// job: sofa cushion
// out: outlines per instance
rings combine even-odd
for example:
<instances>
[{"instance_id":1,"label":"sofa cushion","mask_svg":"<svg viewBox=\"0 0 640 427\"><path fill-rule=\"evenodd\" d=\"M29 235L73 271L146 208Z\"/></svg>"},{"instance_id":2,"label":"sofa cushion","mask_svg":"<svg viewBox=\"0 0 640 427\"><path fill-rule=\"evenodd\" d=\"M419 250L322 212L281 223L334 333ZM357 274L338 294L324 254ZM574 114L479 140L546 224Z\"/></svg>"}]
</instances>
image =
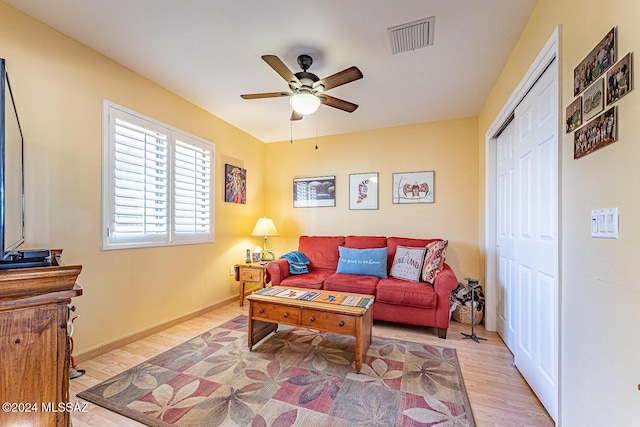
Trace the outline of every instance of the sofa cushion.
<instances>
[{"instance_id":1,"label":"sofa cushion","mask_svg":"<svg viewBox=\"0 0 640 427\"><path fill-rule=\"evenodd\" d=\"M386 236L346 236L344 246L350 248L366 249L367 248L383 248L387 247L387 240Z\"/></svg>"},{"instance_id":2,"label":"sofa cushion","mask_svg":"<svg viewBox=\"0 0 640 427\"><path fill-rule=\"evenodd\" d=\"M388 253L388 266L391 266L398 246L417 247L426 247L430 243L441 239L421 239L398 237L388 237L387 241Z\"/></svg>"},{"instance_id":3,"label":"sofa cushion","mask_svg":"<svg viewBox=\"0 0 640 427\"><path fill-rule=\"evenodd\" d=\"M380 248L360 249L348 248L341 246L339 248L339 259L336 272L344 274L374 276L382 278L387 278L387 248Z\"/></svg>"},{"instance_id":4,"label":"sofa cushion","mask_svg":"<svg viewBox=\"0 0 640 427\"><path fill-rule=\"evenodd\" d=\"M425 257L422 269L422 281L433 284L437 275L443 268L446 256L446 253L448 242L447 240L438 240L440 241L435 241L427 245Z\"/></svg>"},{"instance_id":5,"label":"sofa cushion","mask_svg":"<svg viewBox=\"0 0 640 427\"><path fill-rule=\"evenodd\" d=\"M376 293L376 286L380 279L381 278L375 276L357 275L335 273L326 278L324 282L324 290L375 295Z\"/></svg>"},{"instance_id":6,"label":"sofa cushion","mask_svg":"<svg viewBox=\"0 0 640 427\"><path fill-rule=\"evenodd\" d=\"M312 271L306 274L289 276L285 278L280 282L279 286L290 287L296 287L312 289L322 289L324 280L334 272L323 270L318 270L316 271Z\"/></svg>"},{"instance_id":7,"label":"sofa cushion","mask_svg":"<svg viewBox=\"0 0 640 427\"><path fill-rule=\"evenodd\" d=\"M389 276L400 279L418 282L420 278L422 270L422 266L425 256L425 247L409 247L401 245L397 246L395 256L391 266Z\"/></svg>"},{"instance_id":8,"label":"sofa cushion","mask_svg":"<svg viewBox=\"0 0 640 427\"><path fill-rule=\"evenodd\" d=\"M437 308L437 295L433 286L423 283L412 282L400 279L392 278L388 278L379 280L376 289L376 301L393 304L400 305L427 308Z\"/></svg>"},{"instance_id":9,"label":"sofa cushion","mask_svg":"<svg viewBox=\"0 0 640 427\"><path fill-rule=\"evenodd\" d=\"M317 269L328 270L332 273L336 272L339 256L338 247L344 244L344 236L301 236L299 239L299 245L298 250L306 255L310 262L309 270Z\"/></svg>"}]
</instances>

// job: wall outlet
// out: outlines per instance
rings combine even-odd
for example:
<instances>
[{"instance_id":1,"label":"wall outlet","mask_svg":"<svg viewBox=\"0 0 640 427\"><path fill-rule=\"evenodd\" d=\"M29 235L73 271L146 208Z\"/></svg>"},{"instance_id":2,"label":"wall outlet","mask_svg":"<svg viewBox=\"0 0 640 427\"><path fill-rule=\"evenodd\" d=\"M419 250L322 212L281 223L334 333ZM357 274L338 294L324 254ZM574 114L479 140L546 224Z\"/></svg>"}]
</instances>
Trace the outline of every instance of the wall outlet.
<instances>
[{"instance_id":1,"label":"wall outlet","mask_svg":"<svg viewBox=\"0 0 640 427\"><path fill-rule=\"evenodd\" d=\"M229 275L232 276L235 274L235 270L234 266L230 266L229 271Z\"/></svg>"}]
</instances>

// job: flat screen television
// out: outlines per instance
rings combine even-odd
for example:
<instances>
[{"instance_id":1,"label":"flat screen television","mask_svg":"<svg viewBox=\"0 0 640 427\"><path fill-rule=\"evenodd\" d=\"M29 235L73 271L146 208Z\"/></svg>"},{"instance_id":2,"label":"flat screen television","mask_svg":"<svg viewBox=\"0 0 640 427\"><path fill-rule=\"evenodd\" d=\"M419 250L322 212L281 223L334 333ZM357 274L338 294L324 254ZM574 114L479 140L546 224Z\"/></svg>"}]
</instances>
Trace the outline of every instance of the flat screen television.
<instances>
[{"instance_id":1,"label":"flat screen television","mask_svg":"<svg viewBox=\"0 0 640 427\"><path fill-rule=\"evenodd\" d=\"M24 242L24 209L23 136L11 87L5 60L0 58L0 106L1 110L0 115L0 247L2 260L10 260L18 247Z\"/></svg>"},{"instance_id":2,"label":"flat screen television","mask_svg":"<svg viewBox=\"0 0 640 427\"><path fill-rule=\"evenodd\" d=\"M25 197L24 164L24 139L8 74L5 59L0 58L0 269L21 268L51 265L48 251L33 250L27 251L18 251L19 246L25 242Z\"/></svg>"}]
</instances>

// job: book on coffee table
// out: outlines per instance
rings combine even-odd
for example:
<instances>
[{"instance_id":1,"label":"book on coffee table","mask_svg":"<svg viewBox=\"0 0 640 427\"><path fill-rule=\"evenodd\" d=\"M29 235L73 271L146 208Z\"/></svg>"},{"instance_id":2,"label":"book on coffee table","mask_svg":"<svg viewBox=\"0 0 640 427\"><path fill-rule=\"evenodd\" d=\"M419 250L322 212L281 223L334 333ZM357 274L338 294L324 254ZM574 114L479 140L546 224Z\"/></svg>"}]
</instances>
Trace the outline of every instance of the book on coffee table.
<instances>
[{"instance_id":1,"label":"book on coffee table","mask_svg":"<svg viewBox=\"0 0 640 427\"><path fill-rule=\"evenodd\" d=\"M258 295L279 297L307 301L312 301L356 307L362 307L367 308L372 304L374 300L373 296L369 297L365 297L354 295L345 295L344 293L321 290L315 291L311 291L296 289L292 289L277 287L267 287L253 292Z\"/></svg>"}]
</instances>

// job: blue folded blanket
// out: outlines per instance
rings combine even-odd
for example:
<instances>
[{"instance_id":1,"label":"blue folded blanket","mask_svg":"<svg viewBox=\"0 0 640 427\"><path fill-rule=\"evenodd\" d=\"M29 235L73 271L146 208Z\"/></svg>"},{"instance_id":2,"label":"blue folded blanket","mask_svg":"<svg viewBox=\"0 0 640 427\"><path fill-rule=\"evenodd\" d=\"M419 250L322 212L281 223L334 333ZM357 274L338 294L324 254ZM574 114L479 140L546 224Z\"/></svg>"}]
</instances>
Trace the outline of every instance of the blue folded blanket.
<instances>
[{"instance_id":1,"label":"blue folded blanket","mask_svg":"<svg viewBox=\"0 0 640 427\"><path fill-rule=\"evenodd\" d=\"M304 274L309 272L308 266L310 263L309 259L300 251L292 251L283 255L279 258L283 258L288 261L290 274Z\"/></svg>"}]
</instances>

